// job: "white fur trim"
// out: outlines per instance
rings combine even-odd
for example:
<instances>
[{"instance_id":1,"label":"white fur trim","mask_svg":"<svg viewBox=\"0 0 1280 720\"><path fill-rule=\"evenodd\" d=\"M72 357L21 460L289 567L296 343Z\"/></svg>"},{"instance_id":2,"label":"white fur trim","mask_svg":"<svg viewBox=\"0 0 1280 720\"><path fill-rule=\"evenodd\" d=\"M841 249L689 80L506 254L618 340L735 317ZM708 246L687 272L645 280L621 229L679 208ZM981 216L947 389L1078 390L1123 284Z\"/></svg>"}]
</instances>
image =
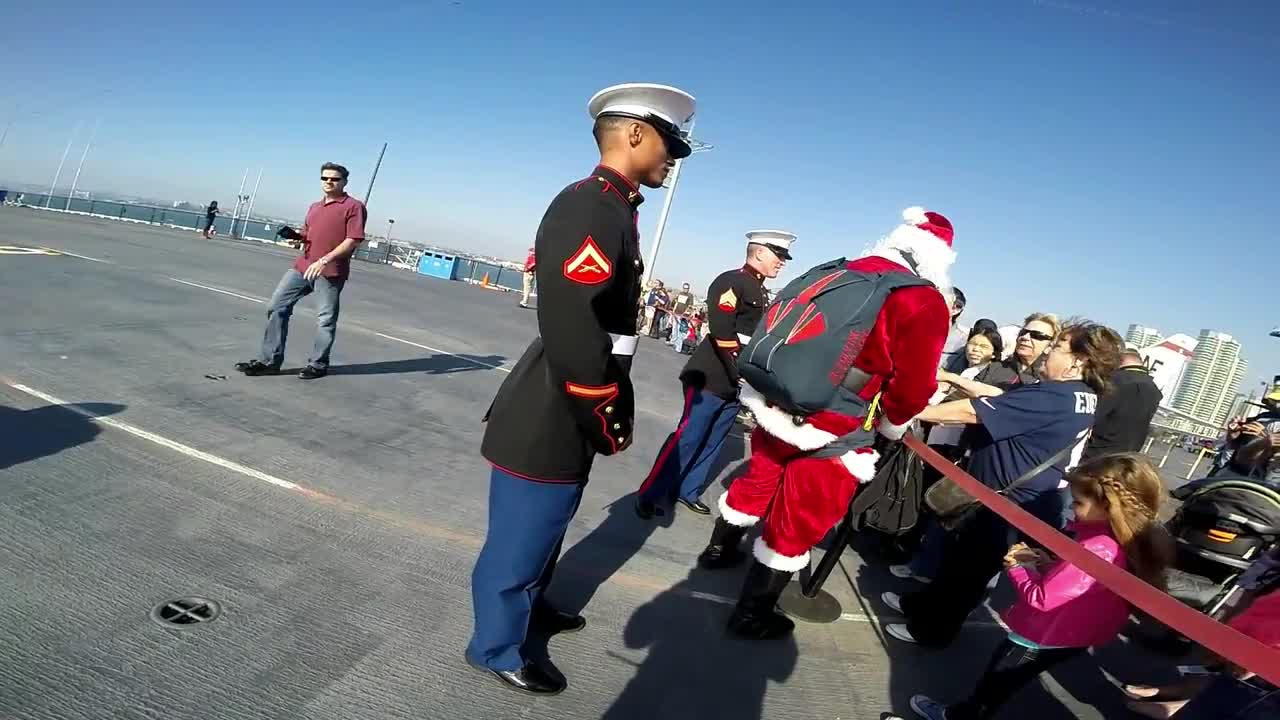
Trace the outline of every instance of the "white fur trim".
<instances>
[{"instance_id":1,"label":"white fur trim","mask_svg":"<svg viewBox=\"0 0 1280 720\"><path fill-rule=\"evenodd\" d=\"M868 482L875 478L876 466L880 455L874 450L857 450L846 453L839 458L853 476L860 484Z\"/></svg>"},{"instance_id":2,"label":"white fur trim","mask_svg":"<svg viewBox=\"0 0 1280 720\"><path fill-rule=\"evenodd\" d=\"M750 527L759 522L760 518L739 511L729 506L727 501L728 493L724 492L718 499L718 505L722 518L728 523L737 527Z\"/></svg>"},{"instance_id":3,"label":"white fur trim","mask_svg":"<svg viewBox=\"0 0 1280 720\"><path fill-rule=\"evenodd\" d=\"M925 209L919 206L912 206L904 210L902 214L903 220L910 225L919 225L928 222Z\"/></svg>"},{"instance_id":4,"label":"white fur trim","mask_svg":"<svg viewBox=\"0 0 1280 720\"><path fill-rule=\"evenodd\" d=\"M753 555L759 562L772 569L785 572L797 572L808 566L810 557L809 551L805 551L802 555L793 557L781 555L767 546L762 537L757 537L753 545Z\"/></svg>"},{"instance_id":5,"label":"white fur trim","mask_svg":"<svg viewBox=\"0 0 1280 720\"><path fill-rule=\"evenodd\" d=\"M914 262L918 276L931 282L941 291L949 290L951 286L949 271L956 258L956 252L942 240L928 231L909 224L899 226L874 246L868 254L883 257L911 269L911 264L905 261L904 254L909 254Z\"/></svg>"},{"instance_id":6,"label":"white fur trim","mask_svg":"<svg viewBox=\"0 0 1280 720\"><path fill-rule=\"evenodd\" d=\"M883 436L891 440L899 440L904 436L907 429L911 424L914 418L902 424L896 424L888 421L887 417L882 417L877 424L877 431Z\"/></svg>"},{"instance_id":7,"label":"white fur trim","mask_svg":"<svg viewBox=\"0 0 1280 720\"><path fill-rule=\"evenodd\" d=\"M837 436L814 427L808 423L797 426L792 420L793 416L776 407L769 407L763 397L748 384L742 387L740 401L751 410L759 427L769 434L803 451L815 450L824 446L835 440Z\"/></svg>"}]
</instances>

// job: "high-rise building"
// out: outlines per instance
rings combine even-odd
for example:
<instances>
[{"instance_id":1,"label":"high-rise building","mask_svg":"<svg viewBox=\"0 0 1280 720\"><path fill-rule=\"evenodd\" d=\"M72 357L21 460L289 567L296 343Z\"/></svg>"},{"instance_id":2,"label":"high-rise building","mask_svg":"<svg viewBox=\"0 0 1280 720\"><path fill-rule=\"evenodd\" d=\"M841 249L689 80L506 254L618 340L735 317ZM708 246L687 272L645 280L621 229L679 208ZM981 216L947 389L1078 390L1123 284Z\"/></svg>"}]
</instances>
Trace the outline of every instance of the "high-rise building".
<instances>
[{"instance_id":1,"label":"high-rise building","mask_svg":"<svg viewBox=\"0 0 1280 720\"><path fill-rule=\"evenodd\" d=\"M1198 342L1188 335L1178 333L1170 336L1153 345L1141 349L1140 353L1157 387L1162 394L1161 405L1170 408L1178 388L1194 355Z\"/></svg>"},{"instance_id":2,"label":"high-rise building","mask_svg":"<svg viewBox=\"0 0 1280 720\"><path fill-rule=\"evenodd\" d=\"M1244 417L1248 417L1257 414L1260 409L1256 391L1248 394L1241 393L1237 393L1227 418Z\"/></svg>"},{"instance_id":3,"label":"high-rise building","mask_svg":"<svg viewBox=\"0 0 1280 720\"><path fill-rule=\"evenodd\" d=\"M1131 348L1140 350L1156 344L1162 339L1162 334L1156 329L1136 324L1131 324L1128 328L1125 338L1126 346Z\"/></svg>"},{"instance_id":4,"label":"high-rise building","mask_svg":"<svg viewBox=\"0 0 1280 720\"><path fill-rule=\"evenodd\" d=\"M1204 421L1219 425L1224 423L1227 419L1247 369L1247 362L1241 355L1241 344L1230 335L1206 329L1201 331L1193 356L1177 389L1172 405L1174 409Z\"/></svg>"}]
</instances>

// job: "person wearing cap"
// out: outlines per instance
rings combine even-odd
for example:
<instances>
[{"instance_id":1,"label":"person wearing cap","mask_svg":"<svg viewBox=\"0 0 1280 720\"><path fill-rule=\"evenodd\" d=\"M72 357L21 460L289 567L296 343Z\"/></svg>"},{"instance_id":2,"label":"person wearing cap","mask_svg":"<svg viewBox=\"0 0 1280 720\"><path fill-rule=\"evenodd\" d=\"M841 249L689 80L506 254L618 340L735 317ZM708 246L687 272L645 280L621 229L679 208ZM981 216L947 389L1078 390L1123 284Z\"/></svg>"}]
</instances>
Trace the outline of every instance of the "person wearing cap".
<instances>
[{"instance_id":1,"label":"person wearing cap","mask_svg":"<svg viewBox=\"0 0 1280 720\"><path fill-rule=\"evenodd\" d=\"M683 130L694 113L694 98L681 90L661 85L629 84L602 89L588 104L601 161L587 177L569 184L552 201L535 235L538 336L530 345L500 387L486 417L481 453L490 464L488 530L472 575L474 630L465 654L468 663L516 690L537 695L559 694L568 685L561 675L525 650L525 642L531 631L543 635L581 630L586 619L553 608L545 599L566 530L578 507L595 457L625 451L633 440L635 401L629 373L637 342L636 330L643 265L637 227L637 207L644 201L639 187L660 188L675 159L687 157L692 150Z\"/></svg>"},{"instance_id":2,"label":"person wearing cap","mask_svg":"<svg viewBox=\"0 0 1280 720\"><path fill-rule=\"evenodd\" d=\"M710 508L700 500L711 479L710 473L738 414L740 380L737 365L738 351L747 344L763 313L766 305L763 284L765 279L776 278L790 256L789 249L796 236L785 231L759 230L747 233L747 257L744 265L721 274L711 283L707 294L709 335L698 347L679 376L683 387L684 405L678 425L661 447L654 464L637 492L636 514L645 519L665 514L662 504L675 501L699 515L710 515Z\"/></svg>"}]
</instances>

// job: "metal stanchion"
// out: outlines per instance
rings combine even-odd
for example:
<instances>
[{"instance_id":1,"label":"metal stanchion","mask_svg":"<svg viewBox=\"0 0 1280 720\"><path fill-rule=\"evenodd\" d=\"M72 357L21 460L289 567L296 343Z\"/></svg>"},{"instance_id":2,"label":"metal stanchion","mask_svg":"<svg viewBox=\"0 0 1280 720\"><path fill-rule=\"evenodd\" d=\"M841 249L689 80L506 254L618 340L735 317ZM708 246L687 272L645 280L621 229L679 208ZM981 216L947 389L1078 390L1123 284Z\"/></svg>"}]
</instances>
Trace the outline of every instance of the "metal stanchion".
<instances>
[{"instance_id":1,"label":"metal stanchion","mask_svg":"<svg viewBox=\"0 0 1280 720\"><path fill-rule=\"evenodd\" d=\"M816 567L811 566L811 571L807 579L789 584L779 599L778 607L788 615L809 623L832 623L840 618L842 611L839 601L830 593L821 589L838 563L853 534L855 521L852 512L848 511L845 518L836 530L831 547L823 556Z\"/></svg>"},{"instance_id":2,"label":"metal stanchion","mask_svg":"<svg viewBox=\"0 0 1280 720\"><path fill-rule=\"evenodd\" d=\"M810 623L832 623L841 617L841 606L834 596L821 589L835 567L853 535L857 518L853 510L855 499L851 499L844 519L837 529L830 549L824 555L816 567L812 569L807 580L790 584L779 598L778 605L786 614ZM873 432L874 420L878 414L881 396L878 392L870 404L861 429L865 432ZM885 460L885 446L881 446L879 437L872 446L879 454L881 463Z\"/></svg>"}]
</instances>

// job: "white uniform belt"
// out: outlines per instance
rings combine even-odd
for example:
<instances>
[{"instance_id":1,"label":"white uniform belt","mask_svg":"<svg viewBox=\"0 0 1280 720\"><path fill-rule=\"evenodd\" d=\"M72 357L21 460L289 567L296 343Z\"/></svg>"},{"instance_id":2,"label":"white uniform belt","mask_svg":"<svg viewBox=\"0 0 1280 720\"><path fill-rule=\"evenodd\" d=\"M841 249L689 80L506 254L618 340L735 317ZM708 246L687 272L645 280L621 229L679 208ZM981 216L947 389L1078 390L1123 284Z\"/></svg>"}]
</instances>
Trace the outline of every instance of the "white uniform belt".
<instances>
[{"instance_id":1,"label":"white uniform belt","mask_svg":"<svg viewBox=\"0 0 1280 720\"><path fill-rule=\"evenodd\" d=\"M751 340L751 336L739 333L737 336L740 344L744 346L748 344Z\"/></svg>"},{"instance_id":2,"label":"white uniform belt","mask_svg":"<svg viewBox=\"0 0 1280 720\"><path fill-rule=\"evenodd\" d=\"M625 335L609 333L610 338L612 342L612 354L624 356L634 356L638 343L638 336L634 335Z\"/></svg>"}]
</instances>

